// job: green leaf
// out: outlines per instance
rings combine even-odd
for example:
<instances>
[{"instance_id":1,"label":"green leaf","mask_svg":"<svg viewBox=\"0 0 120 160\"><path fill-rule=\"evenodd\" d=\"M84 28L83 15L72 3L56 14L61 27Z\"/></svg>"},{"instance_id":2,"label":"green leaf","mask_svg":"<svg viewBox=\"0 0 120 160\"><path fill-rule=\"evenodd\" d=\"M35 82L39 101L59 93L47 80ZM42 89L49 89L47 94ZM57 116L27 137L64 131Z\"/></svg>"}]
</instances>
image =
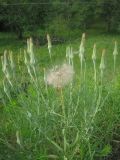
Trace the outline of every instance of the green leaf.
<instances>
[{"instance_id":1,"label":"green leaf","mask_svg":"<svg viewBox=\"0 0 120 160\"><path fill-rule=\"evenodd\" d=\"M102 149L98 155L98 156L102 157L106 156L111 153L111 149L112 150L110 145L108 144L109 145L105 145L103 149Z\"/></svg>"},{"instance_id":2,"label":"green leaf","mask_svg":"<svg viewBox=\"0 0 120 160\"><path fill-rule=\"evenodd\" d=\"M63 152L63 150L58 144L47 137L47 140L51 142L59 151Z\"/></svg>"}]
</instances>

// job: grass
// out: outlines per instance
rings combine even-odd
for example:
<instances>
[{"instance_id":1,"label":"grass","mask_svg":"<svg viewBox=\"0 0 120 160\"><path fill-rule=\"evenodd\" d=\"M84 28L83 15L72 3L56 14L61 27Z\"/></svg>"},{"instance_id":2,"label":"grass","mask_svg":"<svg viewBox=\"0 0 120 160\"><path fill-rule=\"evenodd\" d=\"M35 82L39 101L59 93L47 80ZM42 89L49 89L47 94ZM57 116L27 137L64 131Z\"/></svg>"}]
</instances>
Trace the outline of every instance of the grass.
<instances>
[{"instance_id":1,"label":"grass","mask_svg":"<svg viewBox=\"0 0 120 160\"><path fill-rule=\"evenodd\" d=\"M45 86L43 76L44 67L47 71L54 65L64 63L66 46L71 45L76 52L79 48L81 38L76 39L76 40L59 45L53 45L52 52L52 64L51 64L47 48L47 44L44 46L36 46L34 51L36 59L36 63L35 66L38 80L36 84L31 80L24 63L24 55L23 51L26 45L25 41L18 41L13 34L8 36L8 34L0 33L0 53L3 53L4 48L13 50L16 67L16 79L11 79L14 85L14 89L8 86L8 90L12 100L10 102L3 90L2 84L3 74L0 69L1 77L0 126L0 159L2 160L6 159L13 160L27 160L31 159L40 160L54 159L75 160L79 159L83 160L87 160L120 159L115 157L114 151L118 154L117 149L119 149L119 137L120 130L119 126L120 122L120 106L119 102L120 94L120 79L119 74L120 64L119 66L120 56L117 57L116 70L116 75L112 74L114 69L113 56L114 41L117 40L120 45L120 37L116 35L92 34L88 32L85 46L86 50L85 54L87 66L85 82L80 74L80 61L77 54L74 57L74 67L75 73L72 87L69 85L63 88L62 92L49 86L47 91ZM94 91L94 77L93 79L94 72L91 58L93 45L95 42L97 46L97 92ZM102 87L100 80L100 73L99 66L101 57L101 53L104 48L106 49L106 54L105 58L106 62L106 68L104 74ZM20 47L22 51L22 55L18 65L17 57L18 57Z\"/></svg>"}]
</instances>

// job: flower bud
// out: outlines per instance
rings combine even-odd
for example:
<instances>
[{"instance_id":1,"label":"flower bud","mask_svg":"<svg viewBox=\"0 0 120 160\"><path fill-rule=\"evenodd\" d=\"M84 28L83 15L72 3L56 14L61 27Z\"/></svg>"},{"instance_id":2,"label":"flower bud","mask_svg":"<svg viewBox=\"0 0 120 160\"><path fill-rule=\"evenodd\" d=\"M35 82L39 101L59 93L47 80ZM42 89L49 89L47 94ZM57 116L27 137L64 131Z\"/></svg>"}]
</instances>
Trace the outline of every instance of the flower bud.
<instances>
[{"instance_id":1,"label":"flower bud","mask_svg":"<svg viewBox=\"0 0 120 160\"><path fill-rule=\"evenodd\" d=\"M105 48L102 53L100 66L100 69L103 70L105 69L105 57L104 59L105 53Z\"/></svg>"}]
</instances>

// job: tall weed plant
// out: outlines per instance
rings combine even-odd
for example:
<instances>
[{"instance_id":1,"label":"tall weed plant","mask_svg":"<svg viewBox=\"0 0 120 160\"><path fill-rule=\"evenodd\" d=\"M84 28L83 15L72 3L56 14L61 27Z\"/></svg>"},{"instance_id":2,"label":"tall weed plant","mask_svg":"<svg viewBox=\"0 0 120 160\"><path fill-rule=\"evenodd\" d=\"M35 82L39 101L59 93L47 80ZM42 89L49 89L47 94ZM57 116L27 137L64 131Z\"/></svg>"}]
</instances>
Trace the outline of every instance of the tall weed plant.
<instances>
[{"instance_id":1,"label":"tall weed plant","mask_svg":"<svg viewBox=\"0 0 120 160\"><path fill-rule=\"evenodd\" d=\"M82 36L81 42L77 52L72 49L72 46L68 46L66 50L66 60L60 65L55 66L53 56L52 54L54 49L52 45L51 39L49 34L47 35L49 60L51 68L52 69L44 68L40 70L38 62L36 58L32 38L27 40L27 49L26 49L18 54L18 61L14 58L12 51L5 50L4 54L1 59L2 63L3 78L2 101L4 105L4 109L3 111L5 116L3 119L4 123L2 123L0 135L0 141L9 151L9 159L18 159L45 160L49 159L72 160L95 160L102 159L110 154L112 150L111 143L114 127L118 117L114 117L118 111L115 106L118 102L116 94L118 92L115 81L112 81L106 84L106 60L105 51L104 49L101 55L100 67L97 67L96 63L97 57L97 46L95 43L91 55L93 63L93 71L89 80L87 69L87 58L85 42L86 42L85 33ZM115 42L115 46L113 54L113 58L114 66L113 64L114 77L118 75L115 74L116 68L116 62L118 54L117 46L117 42ZM78 67L79 72L77 73L74 67L75 61L74 56L76 55L80 60ZM19 63L14 63L20 61L24 63L22 67ZM11 151L15 154L10 154Z\"/></svg>"}]
</instances>

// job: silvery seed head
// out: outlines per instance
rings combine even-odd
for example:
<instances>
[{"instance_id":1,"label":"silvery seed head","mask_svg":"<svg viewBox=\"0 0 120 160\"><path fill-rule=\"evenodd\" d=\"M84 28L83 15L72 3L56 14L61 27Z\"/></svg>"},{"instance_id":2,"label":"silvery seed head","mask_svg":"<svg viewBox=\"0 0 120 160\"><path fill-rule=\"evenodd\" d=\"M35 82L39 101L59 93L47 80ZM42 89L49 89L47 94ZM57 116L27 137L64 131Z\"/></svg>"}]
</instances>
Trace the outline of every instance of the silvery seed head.
<instances>
[{"instance_id":1,"label":"silvery seed head","mask_svg":"<svg viewBox=\"0 0 120 160\"><path fill-rule=\"evenodd\" d=\"M46 84L46 70L47 69L43 68L44 74L44 81Z\"/></svg>"},{"instance_id":2,"label":"silvery seed head","mask_svg":"<svg viewBox=\"0 0 120 160\"><path fill-rule=\"evenodd\" d=\"M2 68L3 72L5 72L7 68L8 64L7 54L7 50L5 50L4 53L2 60L1 58L2 62Z\"/></svg>"},{"instance_id":3,"label":"silvery seed head","mask_svg":"<svg viewBox=\"0 0 120 160\"><path fill-rule=\"evenodd\" d=\"M34 52L33 51L33 41L31 37L30 36L29 43L30 53Z\"/></svg>"},{"instance_id":4,"label":"silvery seed head","mask_svg":"<svg viewBox=\"0 0 120 160\"><path fill-rule=\"evenodd\" d=\"M95 61L96 59L96 45L95 43L93 49L92 60Z\"/></svg>"},{"instance_id":5,"label":"silvery seed head","mask_svg":"<svg viewBox=\"0 0 120 160\"><path fill-rule=\"evenodd\" d=\"M13 59L13 52L11 51L9 51L9 56L11 69L14 70L15 69L15 65Z\"/></svg>"},{"instance_id":6,"label":"silvery seed head","mask_svg":"<svg viewBox=\"0 0 120 160\"><path fill-rule=\"evenodd\" d=\"M33 41L31 37L29 40L30 51L29 49L30 62L31 65L34 65L35 63L35 59L33 49Z\"/></svg>"},{"instance_id":7,"label":"silvery seed head","mask_svg":"<svg viewBox=\"0 0 120 160\"><path fill-rule=\"evenodd\" d=\"M5 77L3 80L3 88L5 93L9 99L10 101L10 95L8 87L6 83Z\"/></svg>"},{"instance_id":8,"label":"silvery seed head","mask_svg":"<svg viewBox=\"0 0 120 160\"><path fill-rule=\"evenodd\" d=\"M24 49L24 61L25 65L29 65L29 62L27 53Z\"/></svg>"},{"instance_id":9,"label":"silvery seed head","mask_svg":"<svg viewBox=\"0 0 120 160\"><path fill-rule=\"evenodd\" d=\"M48 48L49 52L51 52L52 45L50 35L48 33L47 36Z\"/></svg>"},{"instance_id":10,"label":"silvery seed head","mask_svg":"<svg viewBox=\"0 0 120 160\"><path fill-rule=\"evenodd\" d=\"M70 56L69 54L71 60L72 58L73 60L74 55L73 54L73 48L71 46L70 51Z\"/></svg>"},{"instance_id":11,"label":"silvery seed head","mask_svg":"<svg viewBox=\"0 0 120 160\"><path fill-rule=\"evenodd\" d=\"M84 58L85 48L84 49L85 41L85 33L83 33L82 36L81 43L79 49L79 56L80 58Z\"/></svg>"},{"instance_id":12,"label":"silvery seed head","mask_svg":"<svg viewBox=\"0 0 120 160\"><path fill-rule=\"evenodd\" d=\"M55 88L61 88L63 87L72 81L74 73L73 67L72 66L67 64L63 64L63 65L50 70L47 74L46 76L46 80L48 85L51 85Z\"/></svg>"},{"instance_id":13,"label":"silvery seed head","mask_svg":"<svg viewBox=\"0 0 120 160\"><path fill-rule=\"evenodd\" d=\"M114 56L118 55L118 51L117 42L116 40L115 43L113 54Z\"/></svg>"},{"instance_id":14,"label":"silvery seed head","mask_svg":"<svg viewBox=\"0 0 120 160\"><path fill-rule=\"evenodd\" d=\"M66 58L69 58L70 52L70 46L66 47Z\"/></svg>"},{"instance_id":15,"label":"silvery seed head","mask_svg":"<svg viewBox=\"0 0 120 160\"><path fill-rule=\"evenodd\" d=\"M16 131L16 140L17 144L21 146L20 135L19 136L19 131Z\"/></svg>"},{"instance_id":16,"label":"silvery seed head","mask_svg":"<svg viewBox=\"0 0 120 160\"><path fill-rule=\"evenodd\" d=\"M30 39L28 37L27 42L27 53L30 53Z\"/></svg>"},{"instance_id":17,"label":"silvery seed head","mask_svg":"<svg viewBox=\"0 0 120 160\"><path fill-rule=\"evenodd\" d=\"M100 66L100 70L104 70L105 68L105 48L102 52L101 61Z\"/></svg>"}]
</instances>

